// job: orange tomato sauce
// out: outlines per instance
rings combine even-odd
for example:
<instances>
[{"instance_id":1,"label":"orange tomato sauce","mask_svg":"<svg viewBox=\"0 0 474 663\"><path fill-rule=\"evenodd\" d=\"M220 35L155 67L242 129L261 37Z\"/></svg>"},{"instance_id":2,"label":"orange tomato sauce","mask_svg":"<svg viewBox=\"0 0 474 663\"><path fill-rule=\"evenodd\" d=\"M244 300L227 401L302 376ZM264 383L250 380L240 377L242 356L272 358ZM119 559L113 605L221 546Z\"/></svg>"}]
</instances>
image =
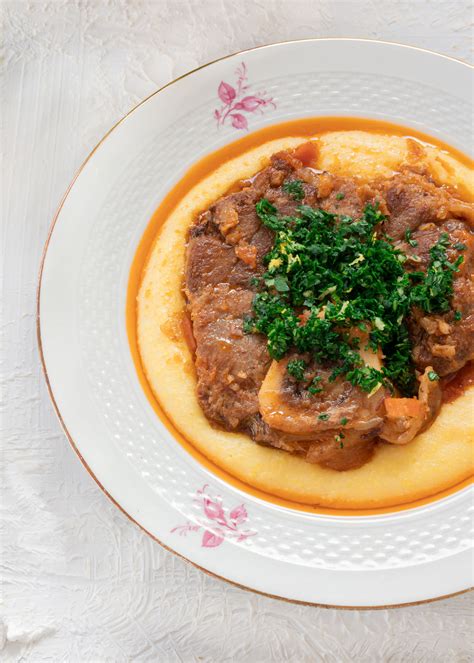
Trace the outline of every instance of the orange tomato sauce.
<instances>
[{"instance_id":1,"label":"orange tomato sauce","mask_svg":"<svg viewBox=\"0 0 474 663\"><path fill-rule=\"evenodd\" d=\"M137 318L136 301L143 271L161 227L182 198L189 190L223 164L247 151L272 140L289 136L313 137L330 131L357 130L408 137L437 146L471 168L473 161L464 154L440 140L413 129L379 120L347 117L321 117L294 120L266 127L237 140L207 155L190 168L173 188L166 195L154 213L139 243L131 266L126 299L126 328L132 357L140 383L146 396L160 420L187 452L208 470L233 486L256 497L280 506L312 513L343 516L359 516L391 513L424 505L454 493L472 483L472 477L438 494L395 506L375 509L337 509L299 503L268 494L241 481L214 464L185 438L169 419L155 397L146 378L139 353L137 339ZM183 327L183 335L188 336L189 329ZM314 155L307 154L308 160Z\"/></svg>"}]
</instances>

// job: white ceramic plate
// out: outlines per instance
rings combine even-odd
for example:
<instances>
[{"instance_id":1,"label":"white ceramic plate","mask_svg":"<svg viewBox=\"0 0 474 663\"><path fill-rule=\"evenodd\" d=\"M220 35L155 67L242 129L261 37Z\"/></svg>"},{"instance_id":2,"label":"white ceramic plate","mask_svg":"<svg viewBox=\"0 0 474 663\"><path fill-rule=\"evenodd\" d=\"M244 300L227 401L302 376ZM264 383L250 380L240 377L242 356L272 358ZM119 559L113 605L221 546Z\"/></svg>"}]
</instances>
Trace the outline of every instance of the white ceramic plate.
<instances>
[{"instance_id":1,"label":"white ceramic plate","mask_svg":"<svg viewBox=\"0 0 474 663\"><path fill-rule=\"evenodd\" d=\"M236 54L207 65L172 83L142 102L107 135L84 164L60 206L45 251L38 301L39 340L51 396L70 441L97 482L125 513L162 544L211 573L255 591L296 601L336 606L369 607L413 603L467 590L472 584L472 492L469 487L429 505L385 515L346 517L310 514L274 505L233 488L203 467L178 444L157 417L140 387L131 357L125 329L125 304L127 281L134 252L155 207L188 167L202 156L241 136L242 132L304 116L347 115L385 119L425 131L465 151L472 149L472 69L463 63L422 50L381 42L327 39L282 43ZM239 103L239 80L249 86L245 94L265 101Z\"/></svg>"}]
</instances>

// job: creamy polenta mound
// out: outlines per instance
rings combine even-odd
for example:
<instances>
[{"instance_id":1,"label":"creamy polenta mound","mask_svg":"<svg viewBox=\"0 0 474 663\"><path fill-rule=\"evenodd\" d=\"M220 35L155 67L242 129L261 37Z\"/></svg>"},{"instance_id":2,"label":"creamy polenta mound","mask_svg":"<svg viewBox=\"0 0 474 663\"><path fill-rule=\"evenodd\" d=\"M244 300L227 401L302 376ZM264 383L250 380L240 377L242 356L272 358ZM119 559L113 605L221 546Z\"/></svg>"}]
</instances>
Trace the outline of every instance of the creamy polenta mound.
<instances>
[{"instance_id":1,"label":"creamy polenta mound","mask_svg":"<svg viewBox=\"0 0 474 663\"><path fill-rule=\"evenodd\" d=\"M290 154L309 139L295 135L266 143L226 162L189 190L169 216L159 231L144 269L137 299L137 341L144 371L155 397L176 428L213 463L247 484L276 496L305 504L347 509L388 507L430 496L457 484L472 475L474 430L474 387L468 387L454 401L442 404L432 424L406 444L394 442L388 434L382 443L377 436L366 446L366 455L339 467L334 459L334 449L326 463L325 457L306 458L301 452L293 453L290 427L274 418L273 399L284 381L281 367L286 361L272 361L264 380L267 390L260 388L259 404L264 421L277 427L282 426L287 436L280 445L259 436L255 428L244 429L232 415L211 415L203 410L203 403L213 385L199 386L193 351L182 327L186 310L185 277L189 232L201 215L230 191L239 180L252 182L252 178L270 165L272 156L283 151ZM459 200L460 210L473 194L473 175L470 169L447 152L409 138L362 131L332 131L314 137L313 172L324 171L333 178L330 187L340 178L356 178L359 187L377 181L378 185L405 172L409 178L421 172L430 179L431 187L449 188ZM255 255L244 242L234 249L250 270L255 263ZM438 377L431 364L425 370L428 388L432 376ZM336 194L345 215L344 206L351 196ZM391 397L383 388L373 398ZM449 358L441 355L438 359L441 368ZM223 301L233 302L228 289ZM229 233L235 224L229 215ZM381 358L374 357L375 366L380 367ZM410 234L399 241L410 240Z\"/></svg>"}]
</instances>

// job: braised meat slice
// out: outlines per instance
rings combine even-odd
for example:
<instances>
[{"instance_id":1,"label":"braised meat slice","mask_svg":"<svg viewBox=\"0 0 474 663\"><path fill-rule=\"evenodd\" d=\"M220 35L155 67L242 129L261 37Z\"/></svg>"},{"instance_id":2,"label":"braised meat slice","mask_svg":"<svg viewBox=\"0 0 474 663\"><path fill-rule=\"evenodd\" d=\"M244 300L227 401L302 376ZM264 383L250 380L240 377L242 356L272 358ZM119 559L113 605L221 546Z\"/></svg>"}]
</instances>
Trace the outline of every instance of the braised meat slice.
<instances>
[{"instance_id":1,"label":"braised meat slice","mask_svg":"<svg viewBox=\"0 0 474 663\"><path fill-rule=\"evenodd\" d=\"M382 183L381 194L385 201L389 218L384 225L384 231L395 240L402 239L407 230L413 232L421 225L432 222L436 223L448 217L448 199L446 193L427 178L415 173L407 171L396 175Z\"/></svg>"},{"instance_id":2,"label":"braised meat slice","mask_svg":"<svg viewBox=\"0 0 474 663\"><path fill-rule=\"evenodd\" d=\"M337 469L349 469L364 463L372 453L373 442L383 427L383 400L390 393L382 387L372 394L365 393L342 378L331 379L332 368L318 364L306 356L305 381L297 381L286 372L289 361L294 360L297 355L292 355L279 362L273 361L263 381L258 395L260 411L263 421L273 430L285 436L286 449L297 451L310 462L315 462ZM311 391L307 389L310 384L318 385Z\"/></svg>"},{"instance_id":3,"label":"braised meat slice","mask_svg":"<svg viewBox=\"0 0 474 663\"><path fill-rule=\"evenodd\" d=\"M384 231L395 240L403 239L407 230L412 232L424 225L432 223L437 224L451 217L462 219L471 224L473 220L473 210L472 206L456 198L447 188L436 186L428 175L405 169L400 173L384 181L378 183L377 187L380 196L385 205L384 211L389 217L384 224Z\"/></svg>"},{"instance_id":4,"label":"braised meat slice","mask_svg":"<svg viewBox=\"0 0 474 663\"><path fill-rule=\"evenodd\" d=\"M242 318L251 308L253 293L249 290L234 288L226 283L206 286L199 296L194 296L191 311L194 336L197 345L195 362L198 381L198 398L201 406L207 417L228 430L247 428L250 424L250 419L259 413L258 398L258 391L267 371L270 362L265 339L259 335L244 334L242 328Z\"/></svg>"},{"instance_id":5,"label":"braised meat slice","mask_svg":"<svg viewBox=\"0 0 474 663\"><path fill-rule=\"evenodd\" d=\"M379 432L384 418L380 413L382 402L389 392L382 387L373 394L365 393L342 378L331 379L332 367L327 367L308 361L305 373L305 382L297 381L288 374L287 367L292 355L279 362L273 361L261 386L259 394L260 411L265 422L271 427L289 433L314 437L324 431L339 429L359 431L366 433L372 431ZM315 376L317 388L311 392L307 388Z\"/></svg>"}]
</instances>

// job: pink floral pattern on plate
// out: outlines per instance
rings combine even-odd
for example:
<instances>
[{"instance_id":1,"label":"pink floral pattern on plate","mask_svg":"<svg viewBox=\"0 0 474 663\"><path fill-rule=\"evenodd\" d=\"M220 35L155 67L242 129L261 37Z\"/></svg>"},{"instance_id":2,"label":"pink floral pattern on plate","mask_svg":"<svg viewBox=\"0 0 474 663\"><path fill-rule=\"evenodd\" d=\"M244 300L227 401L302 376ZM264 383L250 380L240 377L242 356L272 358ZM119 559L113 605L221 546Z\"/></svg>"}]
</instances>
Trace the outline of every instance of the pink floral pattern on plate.
<instances>
[{"instance_id":1,"label":"pink floral pattern on plate","mask_svg":"<svg viewBox=\"0 0 474 663\"><path fill-rule=\"evenodd\" d=\"M276 108L276 104L272 98L267 96L265 92L260 92L253 94L250 93L250 85L248 84L247 67L243 61L235 71L236 81L235 87L224 81L221 82L218 88L218 96L223 105L219 109L214 109L214 116L217 121L218 127L230 122L232 127L238 130L248 130L248 118L245 116L255 112L263 113L266 108L271 107Z\"/></svg>"},{"instance_id":2,"label":"pink floral pattern on plate","mask_svg":"<svg viewBox=\"0 0 474 663\"><path fill-rule=\"evenodd\" d=\"M229 512L223 507L221 496L210 496L207 492L208 486L207 484L201 489L197 490L195 500L201 507L203 516L198 519L196 524L188 523L173 528L170 532L185 536L190 532L196 532L203 530L201 541L201 547L213 548L221 545L225 539L233 539L240 542L256 534L256 530L242 529L248 518L247 510L244 504L236 506Z\"/></svg>"}]
</instances>

